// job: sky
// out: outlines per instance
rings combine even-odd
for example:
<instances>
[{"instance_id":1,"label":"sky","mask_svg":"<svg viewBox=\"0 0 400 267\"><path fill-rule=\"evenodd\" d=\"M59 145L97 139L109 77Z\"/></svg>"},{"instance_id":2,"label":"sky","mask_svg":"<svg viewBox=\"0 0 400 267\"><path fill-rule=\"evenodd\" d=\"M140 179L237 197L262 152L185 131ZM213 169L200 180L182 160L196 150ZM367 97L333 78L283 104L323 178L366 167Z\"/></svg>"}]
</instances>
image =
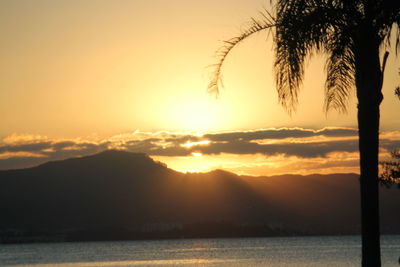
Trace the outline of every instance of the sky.
<instances>
[{"instance_id":1,"label":"sky","mask_svg":"<svg viewBox=\"0 0 400 267\"><path fill-rule=\"evenodd\" d=\"M324 113L324 55L312 57L308 63L296 113L290 115L279 105L274 83L272 38L265 32L253 36L235 48L226 60L223 70L223 87L218 97L206 91L211 72L210 65L216 63L215 53L225 40L238 35L252 17L259 17L259 11L269 7L269 1L253 0L204 0L200 1L170 0L117 0L113 1L99 0L35 0L1 0L0 5L0 58L0 169L25 168L48 161L93 154L106 149L119 149L145 153L179 171L208 171L219 167L239 174L266 175L289 173L311 173L358 172L356 101L354 94L349 101L347 115L334 112ZM383 89L385 98L381 106L381 158L387 158L391 150L400 144L400 102L393 94L394 88L400 84L399 59L394 51L390 50Z\"/></svg>"}]
</instances>

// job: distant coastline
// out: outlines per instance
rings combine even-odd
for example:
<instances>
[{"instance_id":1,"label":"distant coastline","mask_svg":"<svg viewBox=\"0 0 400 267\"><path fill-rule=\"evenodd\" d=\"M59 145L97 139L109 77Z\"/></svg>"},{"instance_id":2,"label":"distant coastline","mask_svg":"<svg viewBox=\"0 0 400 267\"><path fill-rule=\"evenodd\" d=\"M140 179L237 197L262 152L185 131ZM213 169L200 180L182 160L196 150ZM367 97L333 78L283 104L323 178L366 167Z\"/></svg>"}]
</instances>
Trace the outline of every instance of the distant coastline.
<instances>
[{"instance_id":1,"label":"distant coastline","mask_svg":"<svg viewBox=\"0 0 400 267\"><path fill-rule=\"evenodd\" d=\"M290 231L282 229L272 229L266 225L244 225L240 226L233 223L223 222L212 223L201 223L185 225L179 228L167 230L141 231L130 230L121 228L113 228L93 229L58 232L32 232L17 230L2 231L0 238L0 244L39 243L64 242L80 242L103 241L153 240L174 239L218 238L238 238L261 237L278 237L299 236L344 235L358 235L359 233L346 232L338 233L320 233L309 231Z\"/></svg>"}]
</instances>

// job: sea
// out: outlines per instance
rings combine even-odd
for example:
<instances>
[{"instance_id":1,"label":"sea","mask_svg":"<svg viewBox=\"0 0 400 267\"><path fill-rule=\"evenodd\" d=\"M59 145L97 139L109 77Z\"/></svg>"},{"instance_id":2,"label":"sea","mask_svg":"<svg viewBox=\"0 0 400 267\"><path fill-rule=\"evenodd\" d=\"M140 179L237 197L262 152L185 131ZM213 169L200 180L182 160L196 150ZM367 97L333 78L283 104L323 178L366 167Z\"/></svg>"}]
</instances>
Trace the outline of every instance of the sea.
<instances>
[{"instance_id":1,"label":"sea","mask_svg":"<svg viewBox=\"0 0 400 267\"><path fill-rule=\"evenodd\" d=\"M179 239L171 240L125 241L95 242L42 243L20 244L0 244L0 266L71 267L82 266L86 267L103 266L208 266L334 266L361 266L361 253L360 236L314 236L312 237L289 237L255 238ZM381 239L382 266L399 266L400 248L400 235L383 235Z\"/></svg>"}]
</instances>

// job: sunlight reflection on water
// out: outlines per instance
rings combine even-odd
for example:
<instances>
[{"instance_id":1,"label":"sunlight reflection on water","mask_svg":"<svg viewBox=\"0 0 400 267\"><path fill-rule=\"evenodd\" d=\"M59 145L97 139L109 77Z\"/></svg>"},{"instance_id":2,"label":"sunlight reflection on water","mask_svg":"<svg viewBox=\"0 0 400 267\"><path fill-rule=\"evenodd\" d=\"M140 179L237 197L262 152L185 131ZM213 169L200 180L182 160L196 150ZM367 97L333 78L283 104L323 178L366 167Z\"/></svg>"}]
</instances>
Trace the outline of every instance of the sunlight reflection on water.
<instances>
[{"instance_id":1,"label":"sunlight reflection on water","mask_svg":"<svg viewBox=\"0 0 400 267\"><path fill-rule=\"evenodd\" d=\"M216 263L219 267L222 264L233 266L230 264L239 264L239 260L232 260L226 259L222 260L214 259L182 259L180 260L147 260L125 261L103 262L77 262L71 263L71 262L59 264L53 264L55 263L47 264L34 264L28 266L37 267L35 266L46 267L56 266L59 267L69 267L69 266L73 267L77 266L82 267L109 267L116 266L120 267L129 266L158 266L156 265L165 266L171 266L193 265L197 266L202 265L212 266ZM20 266L25 266L24 264Z\"/></svg>"},{"instance_id":2,"label":"sunlight reflection on water","mask_svg":"<svg viewBox=\"0 0 400 267\"><path fill-rule=\"evenodd\" d=\"M341 236L339 237L292 237L270 238L194 239L139 241L68 243L29 244L7 245L0 245L0 266L10 266L14 267L21 266L44 267L55 266L62 267L73 266L93 267L100 266L206 266L274 266L360 266L360 236ZM400 236L382 236L382 256L383 266L399 266L397 262L400 252Z\"/></svg>"}]
</instances>

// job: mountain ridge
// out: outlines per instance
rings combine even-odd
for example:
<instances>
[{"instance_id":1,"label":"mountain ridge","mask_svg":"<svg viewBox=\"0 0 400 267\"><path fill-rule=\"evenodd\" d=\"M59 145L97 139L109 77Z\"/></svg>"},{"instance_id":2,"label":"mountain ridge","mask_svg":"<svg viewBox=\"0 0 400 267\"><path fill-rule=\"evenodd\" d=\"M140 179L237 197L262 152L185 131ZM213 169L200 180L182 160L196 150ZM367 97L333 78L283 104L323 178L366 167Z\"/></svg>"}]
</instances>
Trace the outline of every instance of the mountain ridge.
<instances>
[{"instance_id":1,"label":"mountain ridge","mask_svg":"<svg viewBox=\"0 0 400 267\"><path fill-rule=\"evenodd\" d=\"M82 159L97 158L95 157L105 156L109 157L114 155L134 155L138 157L141 156L152 160L154 163L159 164L175 172L183 174L206 174L216 172L224 172L228 174L232 174L238 176L260 178L261 177L269 178L267 177L302 176L320 175L324 176L328 176L332 174L329 174L314 173L308 174L295 174L287 173L275 175L241 175L222 169L215 169L210 171L202 172L203 171L195 172L190 171L186 172L181 172L174 170L170 168L164 163L160 161L154 160L150 156L145 153L137 152L130 152L125 150L109 149L101 152L83 156L73 157L65 159L57 160L53 160L42 163L32 167L8 169L0 170L0 172L15 171L20 170L33 169L41 166L45 166L59 163ZM354 175L360 175L356 173L346 172L341 173L333 173L333 174Z\"/></svg>"},{"instance_id":2,"label":"mountain ridge","mask_svg":"<svg viewBox=\"0 0 400 267\"><path fill-rule=\"evenodd\" d=\"M16 229L25 236L27 232L42 233L47 237L51 233L60 233L64 236L74 236L74 240L84 239L85 233L95 231L97 237L104 236L104 229L124 229L125 235L131 238L159 238L168 233L169 238L182 236L203 237L249 235L258 236L282 234L358 234L360 229L359 217L358 174L257 176L241 176L222 170L216 170L205 173L183 173L177 172L143 154L112 150L88 156L46 163L33 168L13 170L0 171L0 213L3 218L0 222L0 235L3 241L9 237L10 229ZM393 209L394 203L400 203L400 192L395 189L381 188L381 217L383 233L400 233L400 214Z\"/></svg>"}]
</instances>

